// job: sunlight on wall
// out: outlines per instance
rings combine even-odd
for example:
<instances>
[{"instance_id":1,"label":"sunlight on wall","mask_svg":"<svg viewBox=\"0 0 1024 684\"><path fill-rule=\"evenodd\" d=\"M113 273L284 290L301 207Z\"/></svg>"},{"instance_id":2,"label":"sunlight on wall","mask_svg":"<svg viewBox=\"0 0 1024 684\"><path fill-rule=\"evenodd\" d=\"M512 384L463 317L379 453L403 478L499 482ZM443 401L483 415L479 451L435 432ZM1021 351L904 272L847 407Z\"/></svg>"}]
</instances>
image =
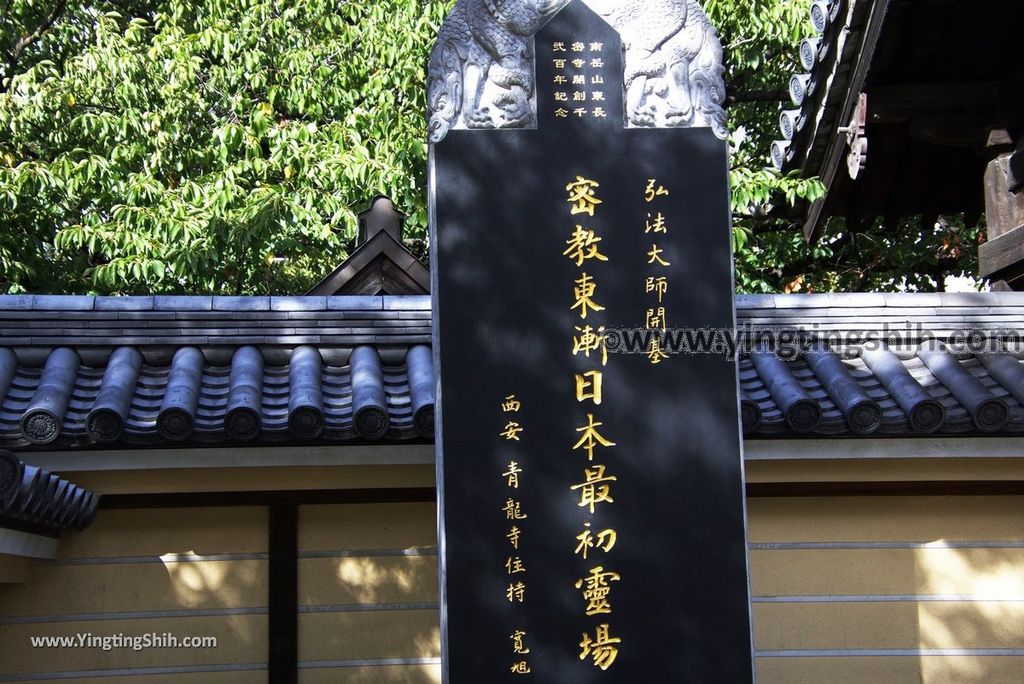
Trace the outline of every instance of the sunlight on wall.
<instances>
[{"instance_id":1,"label":"sunlight on wall","mask_svg":"<svg viewBox=\"0 0 1024 684\"><path fill-rule=\"evenodd\" d=\"M174 583L179 595L195 595L210 591L219 591L225 589L225 581L227 574L226 564L222 562L208 562L188 560L183 559L196 555L192 550L186 554L170 553L160 556L166 570Z\"/></svg>"},{"instance_id":2,"label":"sunlight on wall","mask_svg":"<svg viewBox=\"0 0 1024 684\"><path fill-rule=\"evenodd\" d=\"M942 539L915 552L918 594L969 598L976 601L933 601L918 603L919 644L922 649L948 649L1013 648L1019 646L1020 636L1024 631L1024 577L1021 552L1017 549L964 549L948 548ZM921 657L923 681L936 684L953 682L964 683L993 681L985 659L975 656L952 655L941 657Z\"/></svg>"},{"instance_id":3,"label":"sunlight on wall","mask_svg":"<svg viewBox=\"0 0 1024 684\"><path fill-rule=\"evenodd\" d=\"M421 665L419 667L425 681L433 682L440 684L442 680L441 669L441 665Z\"/></svg>"},{"instance_id":4,"label":"sunlight on wall","mask_svg":"<svg viewBox=\"0 0 1024 684\"><path fill-rule=\"evenodd\" d=\"M198 555L193 549L183 553L177 552L166 553L160 556L170 581L171 588L179 604L183 607L195 607L200 605L239 606L261 605L262 601L253 595L254 588L262 587L259 561L210 561L190 560ZM251 624L240 616L226 616L225 620L233 629L240 640L253 641L255 636L251 632Z\"/></svg>"},{"instance_id":5,"label":"sunlight on wall","mask_svg":"<svg viewBox=\"0 0 1024 684\"><path fill-rule=\"evenodd\" d=\"M1024 568L1020 565L1021 557L1018 549L968 549L946 548L946 543L941 540L916 551L920 593L949 595L958 594L998 598L1024 598Z\"/></svg>"},{"instance_id":6,"label":"sunlight on wall","mask_svg":"<svg viewBox=\"0 0 1024 684\"><path fill-rule=\"evenodd\" d=\"M439 657L440 653L440 640L441 636L439 627L434 627L429 633L417 637L415 641L416 652L419 657L430 658ZM423 681L435 684L441 684L442 678L440 665L429 665L425 664L419 666Z\"/></svg>"},{"instance_id":7,"label":"sunlight on wall","mask_svg":"<svg viewBox=\"0 0 1024 684\"><path fill-rule=\"evenodd\" d=\"M440 642L441 636L439 627L434 627L429 633L417 636L415 642L416 652L418 657L438 657L440 654Z\"/></svg>"},{"instance_id":8,"label":"sunlight on wall","mask_svg":"<svg viewBox=\"0 0 1024 684\"><path fill-rule=\"evenodd\" d=\"M422 601L427 592L426 583L435 581L436 577L430 572L436 563L436 558L429 556L409 556L399 559L389 558L357 557L341 558L336 561L336 577L360 603L374 603L391 600L397 595L405 599L412 598Z\"/></svg>"}]
</instances>

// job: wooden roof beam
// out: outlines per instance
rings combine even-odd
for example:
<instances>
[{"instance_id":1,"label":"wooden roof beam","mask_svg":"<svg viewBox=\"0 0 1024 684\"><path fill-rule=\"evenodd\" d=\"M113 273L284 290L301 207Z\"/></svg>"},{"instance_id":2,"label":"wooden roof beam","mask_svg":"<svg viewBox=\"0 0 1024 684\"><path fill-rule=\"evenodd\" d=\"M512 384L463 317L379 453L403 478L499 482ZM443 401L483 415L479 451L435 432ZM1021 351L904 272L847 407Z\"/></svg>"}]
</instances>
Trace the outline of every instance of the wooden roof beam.
<instances>
[{"instance_id":1,"label":"wooden roof beam","mask_svg":"<svg viewBox=\"0 0 1024 684\"><path fill-rule=\"evenodd\" d=\"M861 46L846 93L846 97L837 120L842 121L849 121L860 99L879 40L891 0L878 0L872 6L863 35ZM837 135L828 142L821 177L826 189L825 195L811 204L803 228L804 237L807 242L813 242L822 219L826 201L838 171L845 161L847 143L845 135Z\"/></svg>"}]
</instances>

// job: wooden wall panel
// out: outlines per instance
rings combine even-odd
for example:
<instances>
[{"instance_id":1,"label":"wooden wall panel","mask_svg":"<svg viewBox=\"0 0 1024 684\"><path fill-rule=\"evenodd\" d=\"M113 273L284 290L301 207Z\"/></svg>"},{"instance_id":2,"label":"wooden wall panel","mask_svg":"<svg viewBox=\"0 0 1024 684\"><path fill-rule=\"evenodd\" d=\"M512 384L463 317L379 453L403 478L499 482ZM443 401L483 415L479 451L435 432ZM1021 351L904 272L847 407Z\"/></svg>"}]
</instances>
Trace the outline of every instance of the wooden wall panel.
<instances>
[{"instance_id":1,"label":"wooden wall panel","mask_svg":"<svg viewBox=\"0 0 1024 684\"><path fill-rule=\"evenodd\" d=\"M121 674L116 676L78 677L71 680L77 684L269 684L266 670L246 669L234 671L196 672L168 671L163 673L149 672L135 675Z\"/></svg>"},{"instance_id":2,"label":"wooden wall panel","mask_svg":"<svg viewBox=\"0 0 1024 684\"><path fill-rule=\"evenodd\" d=\"M921 657L920 664L922 675L921 681L931 684L949 683L962 684L1020 684L1024 679L1024 665L1019 657L963 655L940 657Z\"/></svg>"},{"instance_id":3,"label":"wooden wall panel","mask_svg":"<svg viewBox=\"0 0 1024 684\"><path fill-rule=\"evenodd\" d=\"M365 610L359 611L301 614L299 623L300 645L299 662L317 661L357 661L367 659L413 659L438 657L440 633L437 610Z\"/></svg>"},{"instance_id":4,"label":"wooden wall panel","mask_svg":"<svg viewBox=\"0 0 1024 684\"><path fill-rule=\"evenodd\" d=\"M920 663L917 658L901 657L877 657L873 658L841 657L765 658L757 658L756 667L759 684L767 683L818 684L884 684L917 683L922 681Z\"/></svg>"},{"instance_id":5,"label":"wooden wall panel","mask_svg":"<svg viewBox=\"0 0 1024 684\"><path fill-rule=\"evenodd\" d=\"M893 602L852 601L842 603L834 602L754 604L755 640L759 651L852 649L856 650L929 649L1018 649L1024 652L1024 602L929 602L899 601Z\"/></svg>"},{"instance_id":6,"label":"wooden wall panel","mask_svg":"<svg viewBox=\"0 0 1024 684\"><path fill-rule=\"evenodd\" d=\"M267 594L267 561L263 560L236 560L132 563L128 564L37 564L28 581L9 590L0 587L0 616L37 616L140 611L177 611L191 609L265 607Z\"/></svg>"},{"instance_id":7,"label":"wooden wall panel","mask_svg":"<svg viewBox=\"0 0 1024 684\"><path fill-rule=\"evenodd\" d=\"M299 605L365 604L377 604L419 602L437 602L439 598L437 554L412 556L366 556L331 558L309 558L300 560L299 568L300 580Z\"/></svg>"},{"instance_id":8,"label":"wooden wall panel","mask_svg":"<svg viewBox=\"0 0 1024 684\"><path fill-rule=\"evenodd\" d=\"M1000 496L758 497L749 501L753 605L759 684L882 683L890 684L1020 683L1024 676L1024 497ZM0 586L0 682L46 672L72 672L74 682L264 682L267 645L267 513L264 507L103 511L91 529L65 538L57 561L37 564L28 584ZM439 647L436 516L432 503L303 505L299 509L299 671L301 682L436 684L439 680ZM218 650L148 650L140 654L62 649L39 651L27 647L29 635L136 633L216 634L221 640Z\"/></svg>"},{"instance_id":9,"label":"wooden wall panel","mask_svg":"<svg viewBox=\"0 0 1024 684\"><path fill-rule=\"evenodd\" d=\"M1024 598L1024 571L1017 582L1014 577L1006 577L1001 582L1002 568L1024 569L1024 544L1019 548L950 548L942 546L907 548L860 548L751 550L752 590L755 595L918 594L940 594L953 593L984 597L997 593L1005 597ZM972 572L968 568L989 568L994 570L996 577L984 571Z\"/></svg>"},{"instance_id":10,"label":"wooden wall panel","mask_svg":"<svg viewBox=\"0 0 1024 684\"><path fill-rule=\"evenodd\" d=\"M963 684L1024 681L1024 500L1021 496L892 496L888 497L754 498L749 503L750 555L757 664L760 684L798 684L884 682L888 684Z\"/></svg>"},{"instance_id":11,"label":"wooden wall panel","mask_svg":"<svg viewBox=\"0 0 1024 684\"><path fill-rule=\"evenodd\" d=\"M435 508L433 504L410 503L301 506L299 513L299 650L300 682L344 682L434 684L440 681L440 642Z\"/></svg>"},{"instance_id":12,"label":"wooden wall panel","mask_svg":"<svg viewBox=\"0 0 1024 684\"><path fill-rule=\"evenodd\" d=\"M753 498L748 501L749 535L751 543L778 541L915 541L922 542L976 540L1024 541L1024 497L939 496L931 497L890 497L784 498Z\"/></svg>"},{"instance_id":13,"label":"wooden wall panel","mask_svg":"<svg viewBox=\"0 0 1024 684\"><path fill-rule=\"evenodd\" d=\"M375 666L354 666L338 668L308 668L300 671L300 683L305 684L441 684L441 668L439 663L425 663L416 665L396 666L383 665Z\"/></svg>"},{"instance_id":14,"label":"wooden wall panel","mask_svg":"<svg viewBox=\"0 0 1024 684\"><path fill-rule=\"evenodd\" d=\"M232 615L234 616L164 618L109 621L90 621L0 626L0 642L3 653L3 674L135 668L247 663L258 662L267 645L266 615ZM74 637L78 634L107 635L122 633L131 636L171 632L180 639L186 636L217 637L217 648L151 648L143 650L117 649L106 651L96 648L31 648L30 636Z\"/></svg>"},{"instance_id":15,"label":"wooden wall panel","mask_svg":"<svg viewBox=\"0 0 1024 684\"><path fill-rule=\"evenodd\" d=\"M893 684L922 682L937 684L1020 684L1022 677L1021 665L1018 658L995 656L924 656L920 657L896 657L760 658L757 662L758 683L773 682L828 684Z\"/></svg>"},{"instance_id":16,"label":"wooden wall panel","mask_svg":"<svg viewBox=\"0 0 1024 684\"><path fill-rule=\"evenodd\" d=\"M165 508L125 510L101 510L92 525L85 532L66 535L61 542L58 558L132 557L190 553L209 554L256 552L267 552L267 511L263 507L216 508Z\"/></svg>"},{"instance_id":17,"label":"wooden wall panel","mask_svg":"<svg viewBox=\"0 0 1024 684\"><path fill-rule=\"evenodd\" d=\"M0 681L32 680L93 681L115 678L118 682L145 681L195 681L212 682L265 681L267 642L267 514L262 507L222 508L102 510L93 526L83 532L66 535L57 560L36 563L26 584L0 586ZM160 635L217 637L217 648L148 648L144 650L58 647L33 649L30 637L137 636L153 633Z\"/></svg>"},{"instance_id":18,"label":"wooden wall panel","mask_svg":"<svg viewBox=\"0 0 1024 684\"><path fill-rule=\"evenodd\" d=\"M300 551L327 551L336 550L437 548L436 507L433 503L391 503L387 504L358 504L301 506L299 513L300 535L299 539Z\"/></svg>"}]
</instances>

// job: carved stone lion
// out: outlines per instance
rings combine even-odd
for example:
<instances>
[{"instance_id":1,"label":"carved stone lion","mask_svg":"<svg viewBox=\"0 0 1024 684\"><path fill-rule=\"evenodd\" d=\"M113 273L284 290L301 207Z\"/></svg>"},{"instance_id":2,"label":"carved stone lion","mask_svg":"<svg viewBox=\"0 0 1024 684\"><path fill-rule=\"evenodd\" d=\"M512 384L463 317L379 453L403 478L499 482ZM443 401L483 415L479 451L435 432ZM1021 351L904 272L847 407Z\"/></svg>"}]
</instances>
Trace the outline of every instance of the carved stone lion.
<instances>
[{"instance_id":1,"label":"carved stone lion","mask_svg":"<svg viewBox=\"0 0 1024 684\"><path fill-rule=\"evenodd\" d=\"M429 141L437 143L462 121L467 128L522 128L535 124L535 69L532 38L542 26L572 0L459 0L442 26L430 57L428 72Z\"/></svg>"},{"instance_id":2,"label":"carved stone lion","mask_svg":"<svg viewBox=\"0 0 1024 684\"><path fill-rule=\"evenodd\" d=\"M710 127L717 136L724 139L727 135L725 111L722 106L725 95L721 45L717 34L697 0L584 0L586 4L616 29L622 39L625 53L625 70L624 79L627 119L632 127Z\"/></svg>"},{"instance_id":3,"label":"carved stone lion","mask_svg":"<svg viewBox=\"0 0 1024 684\"><path fill-rule=\"evenodd\" d=\"M437 144L454 128L526 128L536 124L535 61L532 36L572 0L459 0L442 26L430 57L428 73L429 141ZM697 0L582 0L621 35L625 54L624 88L627 125L634 127L710 127L719 138L726 138L726 115L722 105L725 96L721 46L716 32Z\"/></svg>"}]
</instances>

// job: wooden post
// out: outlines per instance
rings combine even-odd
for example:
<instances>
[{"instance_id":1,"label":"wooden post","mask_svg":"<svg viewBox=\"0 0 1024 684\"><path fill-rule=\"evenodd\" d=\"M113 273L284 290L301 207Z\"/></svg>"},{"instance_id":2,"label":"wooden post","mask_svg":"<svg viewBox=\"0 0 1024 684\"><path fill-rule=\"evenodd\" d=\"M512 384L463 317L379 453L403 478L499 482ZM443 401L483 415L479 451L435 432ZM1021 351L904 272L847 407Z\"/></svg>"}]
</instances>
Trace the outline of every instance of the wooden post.
<instances>
[{"instance_id":1,"label":"wooden post","mask_svg":"<svg viewBox=\"0 0 1024 684\"><path fill-rule=\"evenodd\" d=\"M277 504L269 506L269 648L268 659L269 679L276 684L294 684L298 679L298 615L297 506L293 504Z\"/></svg>"},{"instance_id":2,"label":"wooden post","mask_svg":"<svg viewBox=\"0 0 1024 684\"><path fill-rule=\"evenodd\" d=\"M988 137L987 149L995 156L989 163L984 177L988 241L979 248L979 274L992 280L993 290L1024 290L1024 194L1021 190L1021 183L1014 175L1011 164L1015 153L1013 141L1006 130L993 130Z\"/></svg>"}]
</instances>

